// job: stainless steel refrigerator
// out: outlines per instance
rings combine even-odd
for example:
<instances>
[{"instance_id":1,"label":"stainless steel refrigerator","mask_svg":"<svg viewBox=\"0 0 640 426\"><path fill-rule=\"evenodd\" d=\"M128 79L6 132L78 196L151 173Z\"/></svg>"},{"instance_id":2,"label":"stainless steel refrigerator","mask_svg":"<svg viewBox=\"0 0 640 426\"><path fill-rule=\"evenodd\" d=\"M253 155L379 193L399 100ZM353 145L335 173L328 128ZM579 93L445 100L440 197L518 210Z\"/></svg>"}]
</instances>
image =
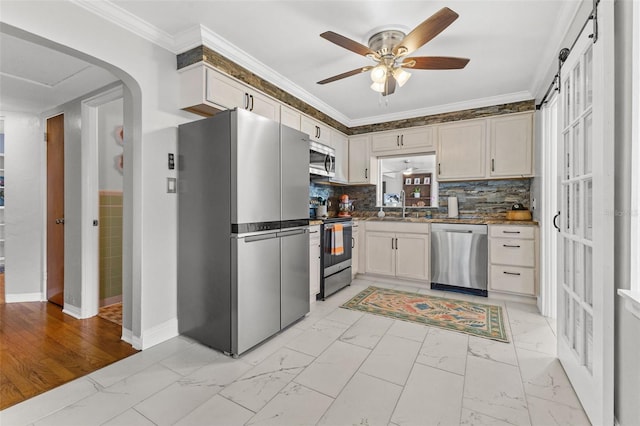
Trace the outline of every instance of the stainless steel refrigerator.
<instances>
[{"instance_id":1,"label":"stainless steel refrigerator","mask_svg":"<svg viewBox=\"0 0 640 426\"><path fill-rule=\"evenodd\" d=\"M283 329L309 312L309 246L308 223L309 178L308 135L244 110L233 110L220 113L212 117L179 126L178 157L178 331L226 354L239 355Z\"/></svg>"}]
</instances>

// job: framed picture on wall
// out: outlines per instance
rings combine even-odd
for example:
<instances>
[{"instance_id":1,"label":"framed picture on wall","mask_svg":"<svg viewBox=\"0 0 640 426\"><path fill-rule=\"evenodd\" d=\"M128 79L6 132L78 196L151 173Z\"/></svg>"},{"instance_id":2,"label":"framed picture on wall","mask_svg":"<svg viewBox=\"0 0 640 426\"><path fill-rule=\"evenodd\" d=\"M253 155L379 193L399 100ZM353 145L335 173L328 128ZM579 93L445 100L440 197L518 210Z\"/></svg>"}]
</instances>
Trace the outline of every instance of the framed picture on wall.
<instances>
[{"instance_id":1,"label":"framed picture on wall","mask_svg":"<svg viewBox=\"0 0 640 426\"><path fill-rule=\"evenodd\" d=\"M418 185L421 184L421 179L419 177L415 177L417 178L414 178L413 183L414 185Z\"/></svg>"},{"instance_id":2,"label":"framed picture on wall","mask_svg":"<svg viewBox=\"0 0 640 426\"><path fill-rule=\"evenodd\" d=\"M423 183L426 185L430 184L430 177L424 177Z\"/></svg>"},{"instance_id":3,"label":"framed picture on wall","mask_svg":"<svg viewBox=\"0 0 640 426\"><path fill-rule=\"evenodd\" d=\"M405 185L410 185L412 183L412 179L410 178L406 178L405 181Z\"/></svg>"}]
</instances>

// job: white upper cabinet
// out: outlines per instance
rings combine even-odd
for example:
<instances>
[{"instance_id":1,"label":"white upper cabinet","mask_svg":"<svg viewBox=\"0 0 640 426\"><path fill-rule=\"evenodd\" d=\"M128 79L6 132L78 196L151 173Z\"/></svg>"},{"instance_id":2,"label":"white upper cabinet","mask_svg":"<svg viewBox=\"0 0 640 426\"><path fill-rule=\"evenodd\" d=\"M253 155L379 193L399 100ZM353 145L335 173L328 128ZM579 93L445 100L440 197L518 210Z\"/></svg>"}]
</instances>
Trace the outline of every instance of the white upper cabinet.
<instances>
[{"instance_id":1,"label":"white upper cabinet","mask_svg":"<svg viewBox=\"0 0 640 426\"><path fill-rule=\"evenodd\" d=\"M348 141L347 137L338 131L331 129L330 132L330 144L335 150L335 177L329 179L333 182L342 183L348 183L348 172L349 162L348 155L349 157Z\"/></svg>"},{"instance_id":2,"label":"white upper cabinet","mask_svg":"<svg viewBox=\"0 0 640 426\"><path fill-rule=\"evenodd\" d=\"M349 183L354 184L376 184L376 171L374 166L378 163L374 160L372 161L370 149L370 136L368 135L349 137Z\"/></svg>"},{"instance_id":3,"label":"white upper cabinet","mask_svg":"<svg viewBox=\"0 0 640 426\"><path fill-rule=\"evenodd\" d=\"M305 133L308 134L311 140L322 143L326 145L331 145L331 137L330 133L331 129L330 127L322 123L307 116L302 115L301 120L301 126L300 130Z\"/></svg>"},{"instance_id":4,"label":"white upper cabinet","mask_svg":"<svg viewBox=\"0 0 640 426\"><path fill-rule=\"evenodd\" d=\"M203 115L209 116L223 110L236 108L245 109L275 121L280 121L280 106L279 102L232 78L205 65L199 65L180 72L181 84L180 108Z\"/></svg>"},{"instance_id":5,"label":"white upper cabinet","mask_svg":"<svg viewBox=\"0 0 640 426\"><path fill-rule=\"evenodd\" d=\"M495 117L488 120L489 126L490 153L491 157L490 172L490 177L511 177L518 176L527 177L533 175L533 113L526 113Z\"/></svg>"},{"instance_id":6,"label":"white upper cabinet","mask_svg":"<svg viewBox=\"0 0 640 426\"><path fill-rule=\"evenodd\" d=\"M425 152L434 150L433 131L432 127L425 126L420 127L374 133L371 137L371 152L383 152L387 153L395 151L404 152Z\"/></svg>"},{"instance_id":7,"label":"white upper cabinet","mask_svg":"<svg viewBox=\"0 0 640 426\"><path fill-rule=\"evenodd\" d=\"M301 130L301 113L294 109L284 105L280 105L280 116L281 124L287 126L296 130Z\"/></svg>"},{"instance_id":8,"label":"white upper cabinet","mask_svg":"<svg viewBox=\"0 0 640 426\"><path fill-rule=\"evenodd\" d=\"M437 149L438 163L438 180L463 180L486 179L486 120L481 120L472 120L443 124L438 127L438 145Z\"/></svg>"}]
</instances>

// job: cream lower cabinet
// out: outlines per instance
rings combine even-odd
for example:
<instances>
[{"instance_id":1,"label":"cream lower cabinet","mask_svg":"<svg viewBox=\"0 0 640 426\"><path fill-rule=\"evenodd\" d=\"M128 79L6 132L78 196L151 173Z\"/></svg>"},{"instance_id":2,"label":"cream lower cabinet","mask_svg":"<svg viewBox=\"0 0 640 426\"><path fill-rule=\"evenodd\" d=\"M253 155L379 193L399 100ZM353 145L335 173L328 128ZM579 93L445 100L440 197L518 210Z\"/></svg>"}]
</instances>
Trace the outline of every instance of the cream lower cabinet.
<instances>
[{"instance_id":1,"label":"cream lower cabinet","mask_svg":"<svg viewBox=\"0 0 640 426\"><path fill-rule=\"evenodd\" d=\"M321 245L320 236L320 225L310 226L309 234L310 254L310 267L309 271L310 275L309 283L310 289L310 300L312 303L316 301L316 296L320 291L320 284L321 252L320 243Z\"/></svg>"},{"instance_id":2,"label":"cream lower cabinet","mask_svg":"<svg viewBox=\"0 0 640 426\"><path fill-rule=\"evenodd\" d=\"M359 224L355 220L352 229L352 278L354 278L358 272L359 264Z\"/></svg>"},{"instance_id":3,"label":"cream lower cabinet","mask_svg":"<svg viewBox=\"0 0 640 426\"><path fill-rule=\"evenodd\" d=\"M365 269L367 273L390 276L406 279L424 281L429 281L429 264L430 256L429 251L430 245L428 224L392 223L370 221L366 222L366 264Z\"/></svg>"},{"instance_id":4,"label":"cream lower cabinet","mask_svg":"<svg viewBox=\"0 0 640 426\"><path fill-rule=\"evenodd\" d=\"M533 226L505 225L489 225L489 281L488 290L526 296L537 296L537 227Z\"/></svg>"}]
</instances>

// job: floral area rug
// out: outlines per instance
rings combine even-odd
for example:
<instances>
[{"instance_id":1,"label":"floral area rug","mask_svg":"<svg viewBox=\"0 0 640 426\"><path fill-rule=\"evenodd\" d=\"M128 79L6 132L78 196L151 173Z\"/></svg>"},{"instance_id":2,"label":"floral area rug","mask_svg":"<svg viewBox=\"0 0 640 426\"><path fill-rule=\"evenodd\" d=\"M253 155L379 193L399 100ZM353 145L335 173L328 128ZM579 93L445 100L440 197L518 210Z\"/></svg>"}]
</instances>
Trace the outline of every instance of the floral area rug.
<instances>
[{"instance_id":1,"label":"floral area rug","mask_svg":"<svg viewBox=\"0 0 640 426\"><path fill-rule=\"evenodd\" d=\"M360 311L460 332L503 342L509 342L505 329L502 308L498 306L457 300L370 286L340 307Z\"/></svg>"}]
</instances>

